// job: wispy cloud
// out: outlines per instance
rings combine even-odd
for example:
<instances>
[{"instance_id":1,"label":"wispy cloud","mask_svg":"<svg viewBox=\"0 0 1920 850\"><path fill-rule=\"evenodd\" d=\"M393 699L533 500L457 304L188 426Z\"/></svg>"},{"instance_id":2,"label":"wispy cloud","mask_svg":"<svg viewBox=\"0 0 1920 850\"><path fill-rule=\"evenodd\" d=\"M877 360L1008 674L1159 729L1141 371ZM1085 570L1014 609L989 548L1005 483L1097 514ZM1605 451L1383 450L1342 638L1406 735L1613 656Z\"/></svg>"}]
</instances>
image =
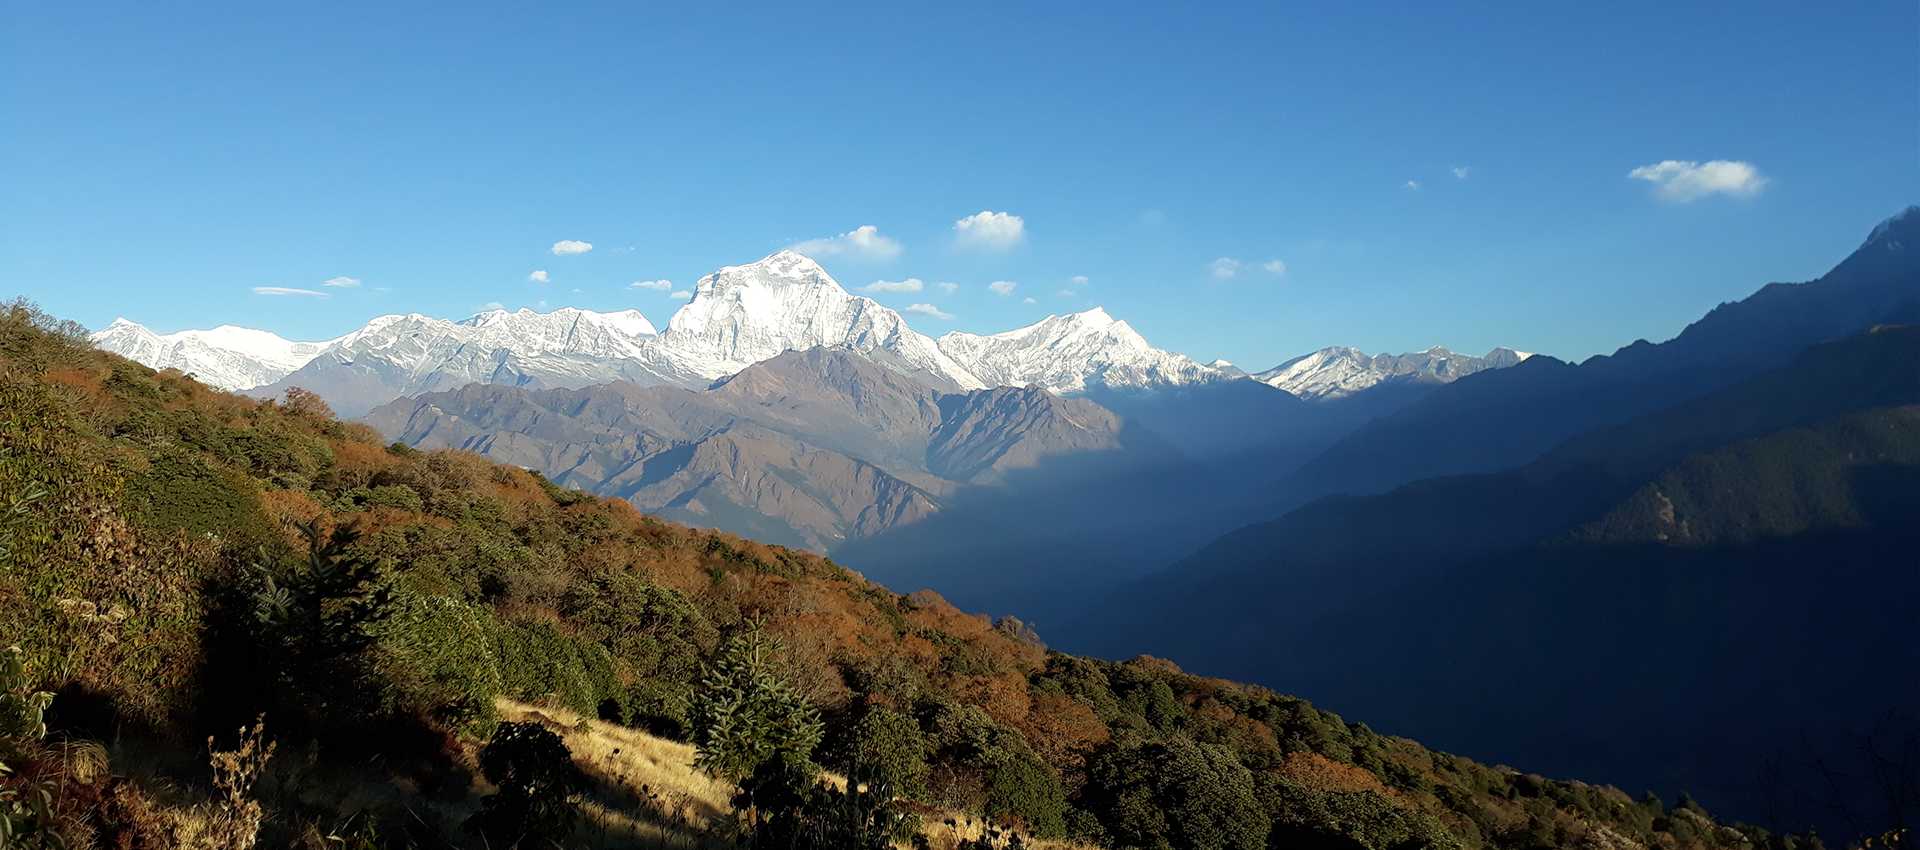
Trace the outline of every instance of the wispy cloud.
<instances>
[{"instance_id":1,"label":"wispy cloud","mask_svg":"<svg viewBox=\"0 0 1920 850\"><path fill-rule=\"evenodd\" d=\"M1085 275L1074 275L1069 280L1069 284L1076 286L1086 285L1089 281L1089 277Z\"/></svg>"},{"instance_id":2,"label":"wispy cloud","mask_svg":"<svg viewBox=\"0 0 1920 850\"><path fill-rule=\"evenodd\" d=\"M1030 305L1038 303L1036 299L1032 297L1026 297L1022 299L1022 303Z\"/></svg>"},{"instance_id":3,"label":"wispy cloud","mask_svg":"<svg viewBox=\"0 0 1920 850\"><path fill-rule=\"evenodd\" d=\"M577 240L561 240L554 243L551 248L551 253L557 256L566 256L584 254L593 250L593 245L588 242Z\"/></svg>"},{"instance_id":4,"label":"wispy cloud","mask_svg":"<svg viewBox=\"0 0 1920 850\"><path fill-rule=\"evenodd\" d=\"M860 288L862 292L875 293L916 293L922 291L924 284L919 278L907 278L897 281L877 280Z\"/></svg>"},{"instance_id":5,"label":"wispy cloud","mask_svg":"<svg viewBox=\"0 0 1920 850\"><path fill-rule=\"evenodd\" d=\"M988 285L988 289L997 295L1008 296L1014 292L1018 285L1017 282L1001 280L992 282Z\"/></svg>"},{"instance_id":6,"label":"wispy cloud","mask_svg":"<svg viewBox=\"0 0 1920 850\"><path fill-rule=\"evenodd\" d=\"M1276 276L1284 276L1287 272L1287 266L1285 262L1276 258L1267 261L1261 264L1261 268L1265 271Z\"/></svg>"},{"instance_id":7,"label":"wispy cloud","mask_svg":"<svg viewBox=\"0 0 1920 850\"><path fill-rule=\"evenodd\" d=\"M1070 298L1077 297L1077 293L1071 289L1061 289L1056 292L1057 297Z\"/></svg>"},{"instance_id":8,"label":"wispy cloud","mask_svg":"<svg viewBox=\"0 0 1920 850\"><path fill-rule=\"evenodd\" d=\"M634 281L628 285L629 289L647 290L664 292L670 290L672 286L671 281L664 279L658 279L656 280L638 280Z\"/></svg>"},{"instance_id":9,"label":"wispy cloud","mask_svg":"<svg viewBox=\"0 0 1920 850\"><path fill-rule=\"evenodd\" d=\"M1752 163L1741 161L1715 160L1706 162L1668 160L1632 169L1628 174L1629 178L1654 183L1656 196L1663 200L1680 203L1686 203L1717 194L1740 198L1749 198L1758 194L1769 182Z\"/></svg>"},{"instance_id":10,"label":"wispy cloud","mask_svg":"<svg viewBox=\"0 0 1920 850\"><path fill-rule=\"evenodd\" d=\"M1469 178L1471 171L1471 167L1462 165L1452 167L1451 172L1458 180L1465 180Z\"/></svg>"},{"instance_id":11,"label":"wispy cloud","mask_svg":"<svg viewBox=\"0 0 1920 850\"><path fill-rule=\"evenodd\" d=\"M1006 212L984 211L956 220L952 228L956 234L956 243L962 247L996 251L1008 250L1024 241L1026 234L1023 217Z\"/></svg>"},{"instance_id":12,"label":"wispy cloud","mask_svg":"<svg viewBox=\"0 0 1920 850\"><path fill-rule=\"evenodd\" d=\"M901 243L880 233L875 225L862 225L850 231L831 237L806 240L792 245L790 249L816 259L838 256L847 256L861 259L882 260L895 258L904 251Z\"/></svg>"},{"instance_id":13,"label":"wispy cloud","mask_svg":"<svg viewBox=\"0 0 1920 850\"><path fill-rule=\"evenodd\" d=\"M528 281L539 284L545 284L550 282L549 273L545 270L534 270L528 276Z\"/></svg>"},{"instance_id":14,"label":"wispy cloud","mask_svg":"<svg viewBox=\"0 0 1920 850\"><path fill-rule=\"evenodd\" d=\"M939 282L934 285L945 294L952 294L959 289L959 284L954 282Z\"/></svg>"},{"instance_id":15,"label":"wispy cloud","mask_svg":"<svg viewBox=\"0 0 1920 850\"><path fill-rule=\"evenodd\" d=\"M952 320L954 316L929 303L914 303L905 308L905 312L922 315L941 320Z\"/></svg>"},{"instance_id":16,"label":"wispy cloud","mask_svg":"<svg viewBox=\"0 0 1920 850\"><path fill-rule=\"evenodd\" d=\"M1221 280L1231 279L1238 275L1243 266L1242 260L1230 257L1219 257L1208 264L1209 272L1214 279Z\"/></svg>"},{"instance_id":17,"label":"wispy cloud","mask_svg":"<svg viewBox=\"0 0 1920 850\"><path fill-rule=\"evenodd\" d=\"M256 286L251 288L254 294L266 296L287 297L303 297L326 298L330 297L330 293L309 289L274 286Z\"/></svg>"},{"instance_id":18,"label":"wispy cloud","mask_svg":"<svg viewBox=\"0 0 1920 850\"><path fill-rule=\"evenodd\" d=\"M322 282L322 286L332 288L357 288L361 286L362 282L360 279L348 276L337 276L329 279Z\"/></svg>"},{"instance_id":19,"label":"wispy cloud","mask_svg":"<svg viewBox=\"0 0 1920 850\"><path fill-rule=\"evenodd\" d=\"M1404 182L1404 188L1410 191L1419 191L1421 188L1421 184L1418 180L1410 179Z\"/></svg>"},{"instance_id":20,"label":"wispy cloud","mask_svg":"<svg viewBox=\"0 0 1920 850\"><path fill-rule=\"evenodd\" d=\"M679 290L671 293L670 298L681 300L686 300L691 298L693 293L688 290Z\"/></svg>"}]
</instances>

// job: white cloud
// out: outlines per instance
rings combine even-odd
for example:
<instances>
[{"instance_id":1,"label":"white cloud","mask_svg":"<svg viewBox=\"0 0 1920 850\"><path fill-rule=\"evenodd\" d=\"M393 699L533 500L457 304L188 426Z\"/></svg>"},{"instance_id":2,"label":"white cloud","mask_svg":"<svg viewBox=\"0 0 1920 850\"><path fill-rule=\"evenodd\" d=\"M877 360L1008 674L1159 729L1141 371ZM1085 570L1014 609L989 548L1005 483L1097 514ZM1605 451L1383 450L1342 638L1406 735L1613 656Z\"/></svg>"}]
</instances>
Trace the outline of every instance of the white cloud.
<instances>
[{"instance_id":1,"label":"white cloud","mask_svg":"<svg viewBox=\"0 0 1920 850\"><path fill-rule=\"evenodd\" d=\"M1278 276L1284 276L1287 272L1287 266L1285 262L1277 258L1271 259L1261 264L1262 269L1271 274Z\"/></svg>"},{"instance_id":2,"label":"white cloud","mask_svg":"<svg viewBox=\"0 0 1920 850\"><path fill-rule=\"evenodd\" d=\"M1667 160L1655 164L1638 167L1629 172L1628 178L1647 181L1655 185L1655 195L1664 200L1685 203L1716 194L1744 198L1756 196L1769 181L1750 163L1742 161L1715 160L1706 162Z\"/></svg>"},{"instance_id":3,"label":"white cloud","mask_svg":"<svg viewBox=\"0 0 1920 850\"><path fill-rule=\"evenodd\" d=\"M954 316L941 310L933 304L925 303L914 303L905 308L905 312L927 316L942 320L952 320Z\"/></svg>"},{"instance_id":4,"label":"white cloud","mask_svg":"<svg viewBox=\"0 0 1920 850\"><path fill-rule=\"evenodd\" d=\"M891 259L898 256L903 250L901 243L880 233L875 225L862 225L851 231L831 237L806 240L792 245L791 249L816 259L842 255L857 258L875 260Z\"/></svg>"},{"instance_id":5,"label":"white cloud","mask_svg":"<svg viewBox=\"0 0 1920 850\"><path fill-rule=\"evenodd\" d=\"M1404 187L1411 191L1417 191L1421 188L1421 184L1416 180L1410 179L1405 182Z\"/></svg>"},{"instance_id":6,"label":"white cloud","mask_svg":"<svg viewBox=\"0 0 1920 850\"><path fill-rule=\"evenodd\" d=\"M692 298L692 292L688 290L679 290L671 293L669 297L680 300L686 300Z\"/></svg>"},{"instance_id":7,"label":"white cloud","mask_svg":"<svg viewBox=\"0 0 1920 850\"><path fill-rule=\"evenodd\" d=\"M554 243L551 248L552 255L561 256L566 256L584 254L590 252L593 248L592 244L584 241L576 240L561 240Z\"/></svg>"},{"instance_id":8,"label":"white cloud","mask_svg":"<svg viewBox=\"0 0 1920 850\"><path fill-rule=\"evenodd\" d=\"M486 303L481 306L481 311L501 310L505 309L505 305L497 301L492 301Z\"/></svg>"},{"instance_id":9,"label":"white cloud","mask_svg":"<svg viewBox=\"0 0 1920 850\"><path fill-rule=\"evenodd\" d=\"M1235 277L1239 272L1243 265L1242 261L1231 257L1221 257L1212 261L1209 265L1210 274L1217 280L1226 280Z\"/></svg>"},{"instance_id":10,"label":"white cloud","mask_svg":"<svg viewBox=\"0 0 1920 850\"><path fill-rule=\"evenodd\" d=\"M1088 276L1084 275L1073 275L1069 281L1071 285L1079 286L1087 284L1089 280Z\"/></svg>"},{"instance_id":11,"label":"white cloud","mask_svg":"<svg viewBox=\"0 0 1920 850\"><path fill-rule=\"evenodd\" d=\"M330 298L330 293L308 289L273 286L257 286L252 288L252 292L258 295L271 296L284 296Z\"/></svg>"},{"instance_id":12,"label":"white cloud","mask_svg":"<svg viewBox=\"0 0 1920 850\"><path fill-rule=\"evenodd\" d=\"M361 286L362 282L360 279L348 276L336 276L322 282L322 286L332 288L357 288Z\"/></svg>"},{"instance_id":13,"label":"white cloud","mask_svg":"<svg viewBox=\"0 0 1920 850\"><path fill-rule=\"evenodd\" d=\"M1070 298L1076 297L1077 293L1071 289L1061 289L1055 294L1059 297Z\"/></svg>"},{"instance_id":14,"label":"white cloud","mask_svg":"<svg viewBox=\"0 0 1920 850\"><path fill-rule=\"evenodd\" d=\"M1002 280L991 282L988 286L989 290L998 295L1004 296L1008 296L1012 294L1018 285L1016 282Z\"/></svg>"},{"instance_id":15,"label":"white cloud","mask_svg":"<svg viewBox=\"0 0 1920 850\"><path fill-rule=\"evenodd\" d=\"M909 278L899 281L877 280L861 288L862 292L877 293L914 293L922 291L924 286L923 281L917 278Z\"/></svg>"},{"instance_id":16,"label":"white cloud","mask_svg":"<svg viewBox=\"0 0 1920 850\"><path fill-rule=\"evenodd\" d=\"M664 292L670 290L672 286L671 281L664 279L658 279L656 280L637 280L629 284L628 288L633 289L647 290Z\"/></svg>"},{"instance_id":17,"label":"white cloud","mask_svg":"<svg viewBox=\"0 0 1920 850\"><path fill-rule=\"evenodd\" d=\"M534 270L528 276L528 280L533 283L544 284L549 283L549 273L545 270Z\"/></svg>"},{"instance_id":18,"label":"white cloud","mask_svg":"<svg viewBox=\"0 0 1920 850\"><path fill-rule=\"evenodd\" d=\"M959 289L959 284L952 282L939 282L934 285L946 294L952 294Z\"/></svg>"},{"instance_id":19,"label":"white cloud","mask_svg":"<svg viewBox=\"0 0 1920 850\"><path fill-rule=\"evenodd\" d=\"M1032 297L1026 297L1022 299L1022 304L1036 304L1037 300Z\"/></svg>"},{"instance_id":20,"label":"white cloud","mask_svg":"<svg viewBox=\"0 0 1920 850\"><path fill-rule=\"evenodd\" d=\"M1470 176L1471 168L1468 166L1455 166L1451 168L1451 172L1458 180L1466 180Z\"/></svg>"},{"instance_id":21,"label":"white cloud","mask_svg":"<svg viewBox=\"0 0 1920 850\"><path fill-rule=\"evenodd\" d=\"M953 225L957 242L960 246L992 250L1007 250L1021 243L1025 237L1024 221L1020 216L1005 212L984 211L959 219Z\"/></svg>"}]
</instances>

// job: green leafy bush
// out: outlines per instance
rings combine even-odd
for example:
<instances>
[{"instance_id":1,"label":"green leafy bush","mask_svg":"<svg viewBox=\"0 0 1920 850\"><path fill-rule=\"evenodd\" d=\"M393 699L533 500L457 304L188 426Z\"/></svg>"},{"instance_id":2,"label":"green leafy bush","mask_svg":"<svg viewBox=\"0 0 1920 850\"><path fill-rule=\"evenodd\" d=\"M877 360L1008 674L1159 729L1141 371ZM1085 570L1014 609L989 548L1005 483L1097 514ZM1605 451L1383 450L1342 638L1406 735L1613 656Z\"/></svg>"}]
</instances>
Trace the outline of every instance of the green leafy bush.
<instances>
[{"instance_id":1,"label":"green leafy bush","mask_svg":"<svg viewBox=\"0 0 1920 850\"><path fill-rule=\"evenodd\" d=\"M548 846L569 836L577 815L572 799L584 789L586 780L573 761L570 750L559 736L535 723L500 723L479 755L480 766L487 779L498 787L498 792L483 799L481 809L467 824L492 847Z\"/></svg>"}]
</instances>

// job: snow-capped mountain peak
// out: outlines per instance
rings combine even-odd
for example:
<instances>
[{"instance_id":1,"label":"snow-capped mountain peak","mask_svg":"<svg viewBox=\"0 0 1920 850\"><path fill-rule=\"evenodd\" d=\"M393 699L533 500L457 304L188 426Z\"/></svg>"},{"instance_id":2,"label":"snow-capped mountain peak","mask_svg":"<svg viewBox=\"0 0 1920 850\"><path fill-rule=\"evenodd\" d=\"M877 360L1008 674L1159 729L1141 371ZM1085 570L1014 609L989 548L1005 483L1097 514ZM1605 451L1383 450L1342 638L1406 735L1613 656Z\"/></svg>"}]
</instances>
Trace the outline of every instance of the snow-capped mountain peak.
<instances>
[{"instance_id":1,"label":"snow-capped mountain peak","mask_svg":"<svg viewBox=\"0 0 1920 850\"><path fill-rule=\"evenodd\" d=\"M912 329L901 314L873 299L846 291L814 259L783 249L752 263L724 267L699 279L692 296L660 331L638 310L599 312L569 307L548 311L494 309L456 321L414 313L382 315L340 338L324 343L292 343L266 332L228 326L161 337L130 321L118 320L94 337L100 346L154 366L184 368L221 387L274 395L290 385L313 389L349 417L399 396L480 383L574 387L619 380L698 387L789 351L833 346L855 351L942 388L960 390L1013 384L1074 394L1096 387L1139 389L1243 377L1237 368L1204 365L1152 346L1133 327L1100 308L1049 317L1033 325L993 335L951 333L937 341Z\"/></svg>"},{"instance_id":2,"label":"snow-capped mountain peak","mask_svg":"<svg viewBox=\"0 0 1920 850\"><path fill-rule=\"evenodd\" d=\"M309 362L328 342L292 342L270 332L225 324L208 330L189 330L159 335L139 323L117 317L111 324L91 336L95 346L122 354L157 369L173 368L194 375L207 384L229 390L241 389L271 382Z\"/></svg>"},{"instance_id":3,"label":"snow-capped mountain peak","mask_svg":"<svg viewBox=\"0 0 1920 850\"><path fill-rule=\"evenodd\" d=\"M1065 393L1083 392L1094 386L1129 389L1217 380L1228 377L1222 370L1199 364L1182 355L1155 349L1125 321L1114 319L1101 307L1077 313L1050 316L1030 326L990 335L951 332L939 338L940 348L987 383L995 385L1039 386Z\"/></svg>"},{"instance_id":4,"label":"snow-capped mountain peak","mask_svg":"<svg viewBox=\"0 0 1920 850\"><path fill-rule=\"evenodd\" d=\"M1426 384L1447 383L1480 371L1513 365L1531 355L1505 348L1496 348L1481 357L1456 354L1442 346L1434 346L1424 351L1398 355L1369 355L1352 347L1336 346L1326 348L1292 359L1273 368L1253 375L1255 379L1308 400L1337 400L1387 382Z\"/></svg>"},{"instance_id":5,"label":"snow-capped mountain peak","mask_svg":"<svg viewBox=\"0 0 1920 850\"><path fill-rule=\"evenodd\" d=\"M787 351L842 344L862 353L881 348L899 356L907 363L959 388L981 388L981 381L942 352L933 340L912 330L900 314L870 298L849 294L811 258L785 249L751 264L725 267L698 280L692 299L674 314L657 350L681 371L718 378Z\"/></svg>"}]
</instances>

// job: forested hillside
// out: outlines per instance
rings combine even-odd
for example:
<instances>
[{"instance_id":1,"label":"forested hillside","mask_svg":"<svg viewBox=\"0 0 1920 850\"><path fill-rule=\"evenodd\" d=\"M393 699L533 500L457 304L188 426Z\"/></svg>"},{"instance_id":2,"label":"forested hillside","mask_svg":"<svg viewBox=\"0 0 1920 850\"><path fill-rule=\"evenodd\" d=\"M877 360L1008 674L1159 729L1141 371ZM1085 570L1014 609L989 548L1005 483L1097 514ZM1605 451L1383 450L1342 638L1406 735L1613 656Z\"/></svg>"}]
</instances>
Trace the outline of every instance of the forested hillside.
<instances>
[{"instance_id":1,"label":"forested hillside","mask_svg":"<svg viewBox=\"0 0 1920 850\"><path fill-rule=\"evenodd\" d=\"M736 835L840 847L908 840L934 812L990 819L1004 830L987 842L1065 837L1110 847L1790 847L1794 840L1716 824L1696 806L1478 764L1388 736L1264 689L1193 676L1148 657L1117 664L1049 652L1020 622L961 613L929 592L902 598L821 557L649 519L626 504L564 490L529 472L456 452L422 452L381 443L368 428L338 422L309 394L257 403L92 350L78 329L17 303L0 316L0 644L21 648L4 684L10 725L0 731L0 822L26 846L223 847L349 844L360 847L643 846L573 816L591 785L550 732L498 720L497 697L536 701L695 742L708 771L738 785ZM860 778L865 791L808 790L820 765ZM631 816L659 816L655 802L628 801Z\"/></svg>"},{"instance_id":2,"label":"forested hillside","mask_svg":"<svg viewBox=\"0 0 1920 850\"><path fill-rule=\"evenodd\" d=\"M1591 770L1612 783L1688 788L1710 804L1775 827L1861 835L1920 816L1920 761L1909 756L1920 739L1920 682L1899 672L1920 668L1920 646L1911 639L1913 601L1920 598L1920 534L1920 327L1885 325L1811 348L1787 365L1699 398L1570 440L1533 462L1505 472L1420 481L1377 496L1327 499L1223 538L1169 571L1114 597L1074 633L1105 636L1093 645L1104 652L1154 651L1212 673L1276 683L1407 734L1467 752Z\"/></svg>"}]
</instances>

